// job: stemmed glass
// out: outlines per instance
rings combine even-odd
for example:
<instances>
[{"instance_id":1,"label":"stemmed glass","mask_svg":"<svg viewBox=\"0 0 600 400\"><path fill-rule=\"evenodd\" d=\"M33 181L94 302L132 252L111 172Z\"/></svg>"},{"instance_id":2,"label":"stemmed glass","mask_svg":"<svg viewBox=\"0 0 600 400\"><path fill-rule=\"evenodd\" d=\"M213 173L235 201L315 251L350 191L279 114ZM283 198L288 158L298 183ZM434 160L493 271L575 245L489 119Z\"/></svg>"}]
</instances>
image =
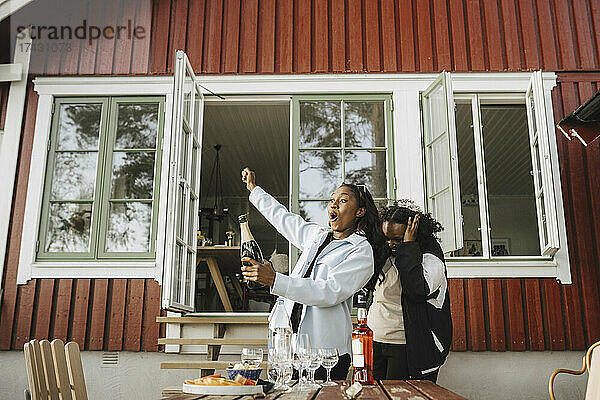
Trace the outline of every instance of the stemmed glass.
<instances>
[{"instance_id":1,"label":"stemmed glass","mask_svg":"<svg viewBox=\"0 0 600 400\"><path fill-rule=\"evenodd\" d=\"M322 358L320 351L316 348L312 348L309 352L310 359L310 363L308 367L309 383L309 387L316 388L321 388L315 381L315 371L321 366Z\"/></svg>"},{"instance_id":2,"label":"stemmed glass","mask_svg":"<svg viewBox=\"0 0 600 400\"><path fill-rule=\"evenodd\" d=\"M292 361L294 368L299 371L299 382L298 386L293 391L305 391L305 379L303 376L303 371L309 366L310 362L310 340L308 334L297 334L294 341L292 337Z\"/></svg>"},{"instance_id":3,"label":"stemmed glass","mask_svg":"<svg viewBox=\"0 0 600 400\"><path fill-rule=\"evenodd\" d=\"M241 354L241 360L244 364L248 364L254 366L258 368L263 359L263 348L243 348Z\"/></svg>"},{"instance_id":4,"label":"stemmed glass","mask_svg":"<svg viewBox=\"0 0 600 400\"><path fill-rule=\"evenodd\" d=\"M338 352L336 348L322 348L318 350L321 356L321 362L322 366L326 369L327 373L327 380L320 385L322 386L337 386L337 383L331 381L330 374L332 368L338 363L339 357Z\"/></svg>"}]
</instances>

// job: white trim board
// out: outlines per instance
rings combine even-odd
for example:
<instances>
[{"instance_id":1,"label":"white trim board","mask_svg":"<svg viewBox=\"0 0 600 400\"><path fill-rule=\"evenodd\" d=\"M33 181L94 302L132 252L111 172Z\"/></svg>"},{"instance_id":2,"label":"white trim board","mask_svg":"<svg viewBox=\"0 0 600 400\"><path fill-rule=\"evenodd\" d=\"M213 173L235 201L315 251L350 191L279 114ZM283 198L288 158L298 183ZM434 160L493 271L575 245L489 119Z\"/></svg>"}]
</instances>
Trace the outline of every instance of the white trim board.
<instances>
[{"instance_id":1,"label":"white trim board","mask_svg":"<svg viewBox=\"0 0 600 400\"><path fill-rule=\"evenodd\" d=\"M434 81L439 74L307 74L303 75L215 75L199 76L203 86L226 98L222 100L205 90L206 100L214 104L231 100L236 101L265 99L265 101L282 100L297 94L392 93L395 163L397 182L396 198L411 198L422 207L424 203L423 170L419 93ZM170 115L172 99L173 76L145 76L141 77L56 77L38 78L34 81L36 90L40 95L40 100L32 160L40 161L40 154L35 152L36 144L45 148L45 142L39 136L47 137L49 130L49 104L41 100L52 96L93 95L126 95L167 94L167 117L165 122L164 149L169 150ZM550 137L551 152L557 210L559 217L561 248L550 263L539 260L503 262L493 266L489 263L448 262L448 273L450 277L556 277L563 283L571 283L570 271L558 160L555 137ZM509 73L452 73L454 93L526 93L531 77L531 72ZM35 206L39 209L39 199L33 201L42 183L41 176L36 177L32 167L25 222L28 226L28 236L35 238L37 226ZM550 135L555 135L552 115L551 90L556 84L556 73L544 72L543 79ZM152 277L161 283L163 250L157 241L157 265ZM23 283L32 276L31 271L20 272L32 260L31 256L20 260L18 283ZM35 248L35 240L26 242L23 238L21 250ZM110 275L130 274L125 268L111 270ZM165 193L166 176L162 176L161 193ZM159 211L159 236L164 214ZM161 196L161 210L166 210L165 197ZM163 161L168 155L166 150L163 154ZM412 179L402 179L408 176Z\"/></svg>"}]
</instances>

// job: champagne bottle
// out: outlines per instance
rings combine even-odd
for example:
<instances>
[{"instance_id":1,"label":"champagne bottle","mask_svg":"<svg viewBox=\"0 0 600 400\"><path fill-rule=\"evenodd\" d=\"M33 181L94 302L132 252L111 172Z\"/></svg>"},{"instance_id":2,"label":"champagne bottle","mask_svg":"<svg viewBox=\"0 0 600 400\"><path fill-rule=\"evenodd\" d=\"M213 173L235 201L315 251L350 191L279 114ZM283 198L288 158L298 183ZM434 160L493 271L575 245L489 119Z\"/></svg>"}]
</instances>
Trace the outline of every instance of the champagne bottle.
<instances>
[{"instance_id":1,"label":"champagne bottle","mask_svg":"<svg viewBox=\"0 0 600 400\"><path fill-rule=\"evenodd\" d=\"M367 325L366 296L362 293L357 294L358 323L352 334L352 362L354 369L353 378L353 382L359 381L362 384L374 384L373 371L373 332Z\"/></svg>"},{"instance_id":2,"label":"champagne bottle","mask_svg":"<svg viewBox=\"0 0 600 400\"><path fill-rule=\"evenodd\" d=\"M245 213L237 218L240 224L241 238L241 257L249 257L260 263L264 262L262 251L253 236L248 225L247 215ZM249 289L257 289L263 287L260 283L246 280L246 284ZM242 265L247 266L251 266L251 262L242 262Z\"/></svg>"}]
</instances>

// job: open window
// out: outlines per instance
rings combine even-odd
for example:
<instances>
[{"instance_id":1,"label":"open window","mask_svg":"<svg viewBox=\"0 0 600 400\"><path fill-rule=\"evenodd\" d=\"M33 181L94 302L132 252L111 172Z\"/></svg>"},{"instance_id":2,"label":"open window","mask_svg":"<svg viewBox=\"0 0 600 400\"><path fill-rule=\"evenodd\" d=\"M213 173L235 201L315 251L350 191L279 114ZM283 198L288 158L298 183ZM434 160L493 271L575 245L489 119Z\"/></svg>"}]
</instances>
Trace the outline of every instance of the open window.
<instances>
[{"instance_id":1,"label":"open window","mask_svg":"<svg viewBox=\"0 0 600 400\"><path fill-rule=\"evenodd\" d=\"M543 89L542 71L535 71L532 75L526 95L527 114L533 171L534 190L537 212L540 247L543 256L552 256L559 249L559 238L555 199L550 156L550 150L548 138L548 127Z\"/></svg>"},{"instance_id":2,"label":"open window","mask_svg":"<svg viewBox=\"0 0 600 400\"><path fill-rule=\"evenodd\" d=\"M425 186L427 211L431 213L435 219L439 221L445 229L440 234L442 250L446 253L463 248L463 240L461 202L457 151L455 117L453 92L451 78L449 72L443 71L439 76L421 95L423 119L423 132L425 164Z\"/></svg>"},{"instance_id":3,"label":"open window","mask_svg":"<svg viewBox=\"0 0 600 400\"><path fill-rule=\"evenodd\" d=\"M171 139L169 153L168 209L164 255L163 308L181 311L194 311L194 301L199 195L200 174L198 173L201 154L203 109L204 101L200 88L186 54L182 51L177 51L175 59L172 121L171 126Z\"/></svg>"}]
</instances>

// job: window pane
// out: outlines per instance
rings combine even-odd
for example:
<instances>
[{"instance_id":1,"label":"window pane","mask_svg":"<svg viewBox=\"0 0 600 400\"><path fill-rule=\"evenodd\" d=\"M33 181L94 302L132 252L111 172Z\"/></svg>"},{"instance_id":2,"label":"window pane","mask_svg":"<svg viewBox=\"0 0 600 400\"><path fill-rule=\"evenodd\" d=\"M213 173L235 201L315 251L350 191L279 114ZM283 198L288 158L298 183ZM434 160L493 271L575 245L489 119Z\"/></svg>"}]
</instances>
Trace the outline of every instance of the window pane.
<instances>
[{"instance_id":1,"label":"window pane","mask_svg":"<svg viewBox=\"0 0 600 400\"><path fill-rule=\"evenodd\" d=\"M55 203L50 205L48 223L45 244L45 252L89 252L90 248L90 230L92 210L92 204Z\"/></svg>"},{"instance_id":2,"label":"window pane","mask_svg":"<svg viewBox=\"0 0 600 400\"><path fill-rule=\"evenodd\" d=\"M57 150L97 150L98 148L102 104L60 104L59 125L57 139Z\"/></svg>"},{"instance_id":3,"label":"window pane","mask_svg":"<svg viewBox=\"0 0 600 400\"><path fill-rule=\"evenodd\" d=\"M482 251L480 213L478 193L477 170L476 166L472 111L471 103L458 103L456 106L456 124L459 170L460 188L462 208L464 244L463 249L459 250L457 255L462 256L483 256Z\"/></svg>"},{"instance_id":4,"label":"window pane","mask_svg":"<svg viewBox=\"0 0 600 400\"><path fill-rule=\"evenodd\" d=\"M184 240L185 228L184 229L185 207L186 199L185 190L182 184L178 184L178 192L179 202L177 210L176 220L175 225L177 230L176 234L180 239Z\"/></svg>"},{"instance_id":5,"label":"window pane","mask_svg":"<svg viewBox=\"0 0 600 400\"><path fill-rule=\"evenodd\" d=\"M327 211L327 207L328 201L299 201L299 213L304 219L308 221L315 222L323 226L328 226L329 219Z\"/></svg>"},{"instance_id":6,"label":"window pane","mask_svg":"<svg viewBox=\"0 0 600 400\"><path fill-rule=\"evenodd\" d=\"M188 235L187 242L189 246L194 247L197 242L197 227L195 222L196 216L194 211L196 206L196 200L192 198L190 201L188 213L188 231L189 229Z\"/></svg>"},{"instance_id":7,"label":"window pane","mask_svg":"<svg viewBox=\"0 0 600 400\"><path fill-rule=\"evenodd\" d=\"M341 122L340 118L341 110L341 102L334 102L321 101L317 102L300 102L300 147L341 147Z\"/></svg>"},{"instance_id":8,"label":"window pane","mask_svg":"<svg viewBox=\"0 0 600 400\"><path fill-rule=\"evenodd\" d=\"M96 177L97 152L80 152L76 153L68 152L55 153L54 171L53 174L51 200L92 200L94 196L95 181Z\"/></svg>"},{"instance_id":9,"label":"window pane","mask_svg":"<svg viewBox=\"0 0 600 400\"><path fill-rule=\"evenodd\" d=\"M186 272L187 270L185 281L185 300L186 304L191 304L192 300L192 294L191 290L192 286L192 279L195 279L195 254L187 251L187 255Z\"/></svg>"},{"instance_id":10,"label":"window pane","mask_svg":"<svg viewBox=\"0 0 600 400\"><path fill-rule=\"evenodd\" d=\"M345 168L346 172L344 181L349 183L364 184L371 193L373 197L383 198L387 198L387 184L386 151L371 151L365 150L363 151L346 151L345 156Z\"/></svg>"},{"instance_id":11,"label":"window pane","mask_svg":"<svg viewBox=\"0 0 600 400\"><path fill-rule=\"evenodd\" d=\"M447 168L450 164L448 136L446 135L431 144L429 154L429 158L428 162L434 167L430 168L431 174L427 178L428 181L429 195L433 195L450 186L449 176Z\"/></svg>"},{"instance_id":12,"label":"window pane","mask_svg":"<svg viewBox=\"0 0 600 400\"><path fill-rule=\"evenodd\" d=\"M152 207L152 203L129 202L127 203L112 203L110 207L110 211L106 241L106 252L146 252L150 251L150 239L151 227Z\"/></svg>"},{"instance_id":13,"label":"window pane","mask_svg":"<svg viewBox=\"0 0 600 400\"><path fill-rule=\"evenodd\" d=\"M300 157L299 174L300 198L328 198L342 181L341 160L341 151L300 151Z\"/></svg>"},{"instance_id":14,"label":"window pane","mask_svg":"<svg viewBox=\"0 0 600 400\"><path fill-rule=\"evenodd\" d=\"M446 99L444 95L444 90L443 86L439 86L430 93L428 103L430 107L429 119L430 127L432 129L427 130L428 137L426 138L427 144L447 130L447 118Z\"/></svg>"},{"instance_id":15,"label":"window pane","mask_svg":"<svg viewBox=\"0 0 600 400\"><path fill-rule=\"evenodd\" d=\"M118 105L118 113L115 149L140 149L155 148L158 132L158 117L159 103L142 103L124 104L122 103Z\"/></svg>"},{"instance_id":16,"label":"window pane","mask_svg":"<svg viewBox=\"0 0 600 400\"><path fill-rule=\"evenodd\" d=\"M111 197L114 199L152 199L153 195L154 171L154 164L155 152L113 152L113 160L111 184Z\"/></svg>"},{"instance_id":17,"label":"window pane","mask_svg":"<svg viewBox=\"0 0 600 400\"><path fill-rule=\"evenodd\" d=\"M533 188L532 165L526 111L524 105L481 105L481 112L485 158L492 256L517 255L539 255L540 251L537 224L536 208Z\"/></svg>"},{"instance_id":18,"label":"window pane","mask_svg":"<svg viewBox=\"0 0 600 400\"><path fill-rule=\"evenodd\" d=\"M182 262L186 259L182 258L183 250L182 246L176 243L174 251L174 259L173 263L174 267L173 288L173 301L178 303L182 303L181 295L182 275L183 267Z\"/></svg>"},{"instance_id":19,"label":"window pane","mask_svg":"<svg viewBox=\"0 0 600 400\"><path fill-rule=\"evenodd\" d=\"M187 172L189 167L188 164L188 147L190 135L184 128L184 134L180 137L179 158L179 175L187 180Z\"/></svg>"},{"instance_id":20,"label":"window pane","mask_svg":"<svg viewBox=\"0 0 600 400\"><path fill-rule=\"evenodd\" d=\"M344 102L344 119L345 145L349 147L385 147L385 125L384 102Z\"/></svg>"}]
</instances>

